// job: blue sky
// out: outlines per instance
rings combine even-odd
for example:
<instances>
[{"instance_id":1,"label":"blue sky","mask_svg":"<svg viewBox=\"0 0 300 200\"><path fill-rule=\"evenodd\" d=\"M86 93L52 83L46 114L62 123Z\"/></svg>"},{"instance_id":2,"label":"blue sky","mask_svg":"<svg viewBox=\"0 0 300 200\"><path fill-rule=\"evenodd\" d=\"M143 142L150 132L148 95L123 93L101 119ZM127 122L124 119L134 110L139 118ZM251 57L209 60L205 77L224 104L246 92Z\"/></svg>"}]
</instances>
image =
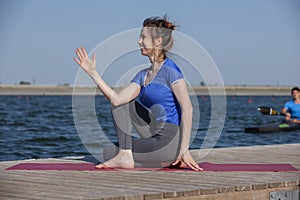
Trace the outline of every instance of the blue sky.
<instances>
[{"instance_id":1,"label":"blue sky","mask_svg":"<svg viewBox=\"0 0 300 200\"><path fill-rule=\"evenodd\" d=\"M290 86L299 85L300 65L300 0L196 0L192 1L164 0L140 1L136 0L120 1L113 0L107 1L88 0L84 1L74 0L0 0L0 84L17 84L21 81L28 81L43 85L54 85L66 83L73 85L79 67L72 61L76 47L83 46L89 51L95 48L98 44L111 36L127 30L141 27L142 21L149 16L161 16L166 13L170 16L170 20L180 25L177 30L189 36L203 46L216 64L226 85L285 85ZM112 77L105 77L107 81ZM198 84L196 80L193 84Z\"/></svg>"}]
</instances>

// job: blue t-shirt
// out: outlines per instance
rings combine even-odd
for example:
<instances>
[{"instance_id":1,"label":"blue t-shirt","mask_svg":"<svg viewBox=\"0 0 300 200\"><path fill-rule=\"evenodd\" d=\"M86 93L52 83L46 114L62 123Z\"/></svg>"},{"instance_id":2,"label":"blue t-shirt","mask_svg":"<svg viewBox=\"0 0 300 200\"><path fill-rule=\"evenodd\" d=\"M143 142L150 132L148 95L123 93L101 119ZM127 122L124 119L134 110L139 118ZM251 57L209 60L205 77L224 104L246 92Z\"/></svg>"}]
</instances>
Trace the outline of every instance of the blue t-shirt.
<instances>
[{"instance_id":1,"label":"blue t-shirt","mask_svg":"<svg viewBox=\"0 0 300 200\"><path fill-rule=\"evenodd\" d=\"M291 115L291 118L294 118L300 120L300 104L296 104L294 101L290 101L286 103L284 107L286 108Z\"/></svg>"},{"instance_id":2,"label":"blue t-shirt","mask_svg":"<svg viewBox=\"0 0 300 200\"><path fill-rule=\"evenodd\" d=\"M171 59L167 58L161 67L152 81L147 85L145 85L145 81L147 74L148 69L142 70L130 81L136 83L141 86L141 90L138 99L144 106L151 110L152 113L155 117L157 121L161 121L178 125L180 125L181 117L181 111L180 106L176 98L174 93L172 92L171 85L177 82L178 80L183 78L183 75L181 71L178 67Z\"/></svg>"}]
</instances>

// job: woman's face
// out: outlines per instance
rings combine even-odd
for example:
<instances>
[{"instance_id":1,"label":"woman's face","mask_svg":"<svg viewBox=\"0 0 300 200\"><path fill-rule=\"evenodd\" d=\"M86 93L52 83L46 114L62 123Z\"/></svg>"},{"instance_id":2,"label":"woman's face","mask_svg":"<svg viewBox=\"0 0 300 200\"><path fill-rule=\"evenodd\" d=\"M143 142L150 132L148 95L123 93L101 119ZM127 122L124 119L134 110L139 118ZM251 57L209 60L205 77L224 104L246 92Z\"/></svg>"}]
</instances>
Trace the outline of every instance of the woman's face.
<instances>
[{"instance_id":1,"label":"woman's face","mask_svg":"<svg viewBox=\"0 0 300 200\"><path fill-rule=\"evenodd\" d=\"M153 55L154 49L154 42L152 37L150 33L150 28L146 27L144 27L141 31L139 41L138 39L138 43L141 49L141 54L149 57Z\"/></svg>"}]
</instances>

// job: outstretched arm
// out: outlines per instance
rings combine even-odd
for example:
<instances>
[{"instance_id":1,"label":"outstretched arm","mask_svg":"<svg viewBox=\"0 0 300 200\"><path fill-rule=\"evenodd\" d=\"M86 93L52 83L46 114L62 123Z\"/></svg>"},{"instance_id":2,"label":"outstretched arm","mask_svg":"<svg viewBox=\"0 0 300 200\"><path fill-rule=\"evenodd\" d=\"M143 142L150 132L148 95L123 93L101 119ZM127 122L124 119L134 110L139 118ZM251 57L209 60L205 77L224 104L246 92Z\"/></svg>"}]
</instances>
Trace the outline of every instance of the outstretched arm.
<instances>
[{"instance_id":1,"label":"outstretched arm","mask_svg":"<svg viewBox=\"0 0 300 200\"><path fill-rule=\"evenodd\" d=\"M182 141L180 149L179 156L177 160L172 164L175 165L181 162L194 170L202 170L192 157L189 150L189 146L191 134L192 124L193 109L187 89L185 80L181 79L176 83L172 85L172 89L181 107L181 119L182 137Z\"/></svg>"},{"instance_id":2,"label":"outstretched arm","mask_svg":"<svg viewBox=\"0 0 300 200\"><path fill-rule=\"evenodd\" d=\"M89 58L85 49L86 48L80 47L82 48L78 48L77 47L76 54L78 58L74 58L74 61L91 77L97 86L101 91L111 102L114 106L116 106L124 104L131 101L132 100L138 96L140 89L140 87L136 84L132 83L130 84L118 93L117 93L109 86L106 83L101 77L97 71L96 68L96 58L95 54L92 55L92 59Z\"/></svg>"}]
</instances>

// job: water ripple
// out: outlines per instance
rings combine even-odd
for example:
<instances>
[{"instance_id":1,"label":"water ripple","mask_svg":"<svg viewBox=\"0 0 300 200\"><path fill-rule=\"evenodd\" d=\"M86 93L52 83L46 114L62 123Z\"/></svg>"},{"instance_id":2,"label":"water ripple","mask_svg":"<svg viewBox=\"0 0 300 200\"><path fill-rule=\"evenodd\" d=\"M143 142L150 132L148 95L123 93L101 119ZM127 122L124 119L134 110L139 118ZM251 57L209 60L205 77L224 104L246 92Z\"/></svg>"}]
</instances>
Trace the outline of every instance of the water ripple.
<instances>
[{"instance_id":1,"label":"water ripple","mask_svg":"<svg viewBox=\"0 0 300 200\"><path fill-rule=\"evenodd\" d=\"M21 159L74 156L86 155L88 152L80 139L74 124L72 109L72 96L0 96L0 161L7 160L17 160ZM299 131L279 133L261 134L256 134L244 133L244 127L263 125L269 123L274 123L283 119L279 116L263 116L255 109L259 106L270 106L279 109L290 97L252 96L229 96L227 99L227 108L226 119L223 130L219 138L215 147L227 147L276 144L296 143L300 143ZM102 96L95 97L82 97L82 103L87 98L95 98L95 110L88 110L78 105L73 109L80 109L79 115L83 120L77 123L81 124L80 129L86 133L81 136L87 141L86 146L96 151L101 150L106 144L106 137L116 143L116 137L112 121L109 102ZM196 135L191 145L191 148L200 148L206 136L211 140L214 138L206 135L211 117L210 100L209 96L199 96L197 98L200 112L199 127L194 127L193 131ZM96 123L99 123L106 135L99 135L95 122L93 114L96 111L97 116Z\"/></svg>"}]
</instances>

